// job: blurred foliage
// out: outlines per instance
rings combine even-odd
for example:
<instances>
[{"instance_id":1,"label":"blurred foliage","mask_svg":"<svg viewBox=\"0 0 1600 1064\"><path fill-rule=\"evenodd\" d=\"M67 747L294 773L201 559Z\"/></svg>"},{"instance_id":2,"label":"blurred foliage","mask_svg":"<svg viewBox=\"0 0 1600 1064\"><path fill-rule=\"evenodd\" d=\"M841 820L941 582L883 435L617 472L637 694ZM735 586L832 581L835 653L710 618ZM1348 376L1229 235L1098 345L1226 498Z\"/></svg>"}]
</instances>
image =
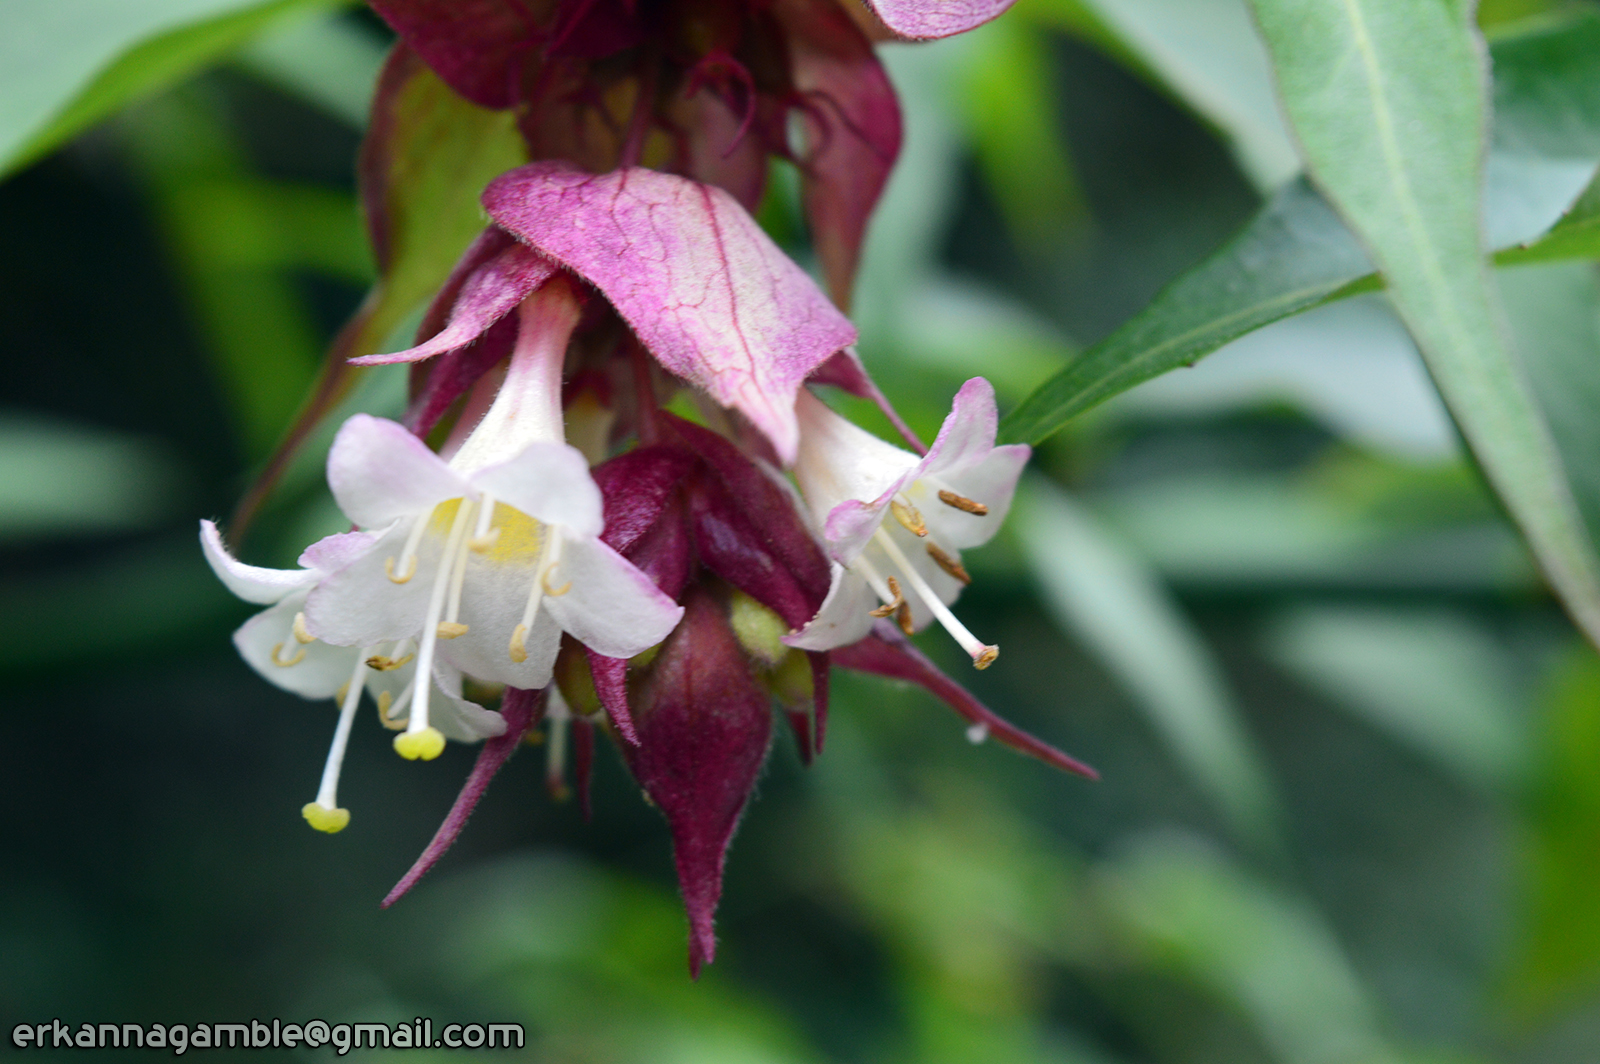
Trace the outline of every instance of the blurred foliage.
<instances>
[{"instance_id":1,"label":"blurred foliage","mask_svg":"<svg viewBox=\"0 0 1600 1064\"><path fill-rule=\"evenodd\" d=\"M20 1021L189 1022L257 1017L528 1023L531 1059L569 1061L1048 1061L1066 1064L1589 1064L1600 1055L1600 664L1565 620L1470 457L1354 236L1348 199L1325 158L1310 163L1344 215L1314 192L1274 102L1274 68L1242 0L1032 0L968 38L883 49L907 109L907 150L872 230L859 299L863 357L918 431L935 428L960 380L979 372L995 381L1015 434L1041 443L1009 536L972 556L963 616L1006 652L972 687L995 708L1102 769L1093 786L966 740L960 721L917 692L843 675L824 757L803 771L782 742L730 856L719 961L698 984L686 979L667 835L613 758L599 757L594 824L544 801L538 751L513 759L458 848L412 898L388 913L374 907L447 810L472 751L402 766L363 719L345 773L352 828L332 839L308 832L295 813L314 785L333 714L267 688L233 657L222 633L246 613L216 585L193 546L194 518L226 513L300 411L395 409L404 373L316 379L327 353L376 348L402 332L480 221L467 187L519 161L507 118L467 107L421 73L396 98L412 138L395 173L391 243L375 265L354 197L355 148L385 37L376 19L318 2L16 2L0 13L1 296L13 354L0 415L0 604L16 622L0 645L12 734L0 759L9 811L0 838L0 1030ZM1495 124L1485 200L1460 172L1424 187L1470 221L1481 214L1502 266L1485 298L1503 309L1582 516L1600 529L1594 171L1600 155L1600 39L1592 9L1555 0L1484 0L1477 14L1493 38ZM276 563L338 519L315 475L327 434L310 440L262 513L249 554ZM803 258L791 171L782 167L762 220Z\"/></svg>"}]
</instances>

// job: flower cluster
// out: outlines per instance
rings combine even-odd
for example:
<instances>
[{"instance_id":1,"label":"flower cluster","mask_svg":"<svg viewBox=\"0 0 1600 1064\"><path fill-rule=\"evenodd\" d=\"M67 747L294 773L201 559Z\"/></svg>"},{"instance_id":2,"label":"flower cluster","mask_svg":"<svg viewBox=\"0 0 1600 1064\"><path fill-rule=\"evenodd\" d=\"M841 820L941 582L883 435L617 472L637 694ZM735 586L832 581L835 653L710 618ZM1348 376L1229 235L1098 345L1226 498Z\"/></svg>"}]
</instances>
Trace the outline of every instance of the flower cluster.
<instances>
[{"instance_id":1,"label":"flower cluster","mask_svg":"<svg viewBox=\"0 0 1600 1064\"><path fill-rule=\"evenodd\" d=\"M365 691L405 759L433 759L449 740L484 743L476 767L437 837L387 901L405 892L453 841L492 776L533 726L546 724L553 790L562 791L569 745L585 800L595 732L604 731L669 824L690 925L690 967L710 961L725 852L769 749L776 705L807 762L824 747L830 668L845 667L920 683L965 716L974 742L990 735L1058 767L1092 776L1091 770L997 717L913 648L908 637L937 620L981 669L998 655L950 610L969 578L959 552L990 540L1003 521L1029 449L997 445L994 392L980 377L966 382L930 448L904 429L854 353L855 331L843 311L864 225L899 145L898 108L859 19L831 0L372 0L400 34L399 58L428 62L453 89L480 105L515 109L534 161L499 177L481 195L490 223L442 285L411 349L353 359L359 365L411 363L413 396L403 424L357 414L340 428L328 458L328 485L355 529L309 546L295 571L264 570L234 560L209 521L201 533L206 556L230 590L267 608L235 633L241 655L271 682L309 698L334 698L341 709L321 788L302 812L314 828L338 832L350 819L337 800L338 767ZM751 218L771 155L797 161L807 181L805 206L831 299ZM887 29L920 38L962 30L998 13L1004 3L898 0L875 8ZM902 448L859 429L822 400L830 386L875 399L907 438ZM792 116L807 130L803 151L788 142Z\"/></svg>"}]
</instances>

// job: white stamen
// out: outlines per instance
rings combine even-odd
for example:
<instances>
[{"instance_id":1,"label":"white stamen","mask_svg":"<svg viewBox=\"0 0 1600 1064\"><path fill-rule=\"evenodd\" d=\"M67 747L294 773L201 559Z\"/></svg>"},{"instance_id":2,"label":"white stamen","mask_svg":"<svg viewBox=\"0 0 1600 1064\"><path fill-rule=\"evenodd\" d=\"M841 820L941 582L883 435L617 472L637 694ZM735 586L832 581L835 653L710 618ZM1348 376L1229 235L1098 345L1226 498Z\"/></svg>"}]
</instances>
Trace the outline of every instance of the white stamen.
<instances>
[{"instance_id":1,"label":"white stamen","mask_svg":"<svg viewBox=\"0 0 1600 1064\"><path fill-rule=\"evenodd\" d=\"M464 537L458 548L444 559L451 569L447 609L443 623L445 627L441 635L447 638L452 638L465 632L467 627L458 625L458 621L471 540ZM462 499L462 508L470 513L477 506L473 501Z\"/></svg>"},{"instance_id":2,"label":"white stamen","mask_svg":"<svg viewBox=\"0 0 1600 1064\"><path fill-rule=\"evenodd\" d=\"M885 530L880 527L874 534L874 541L880 545L893 563L899 567L912 589L925 603L942 625L972 658L976 667L980 669L987 668L998 655L998 647L981 643L950 611Z\"/></svg>"},{"instance_id":3,"label":"white stamen","mask_svg":"<svg viewBox=\"0 0 1600 1064\"><path fill-rule=\"evenodd\" d=\"M394 558L386 558L385 563L385 573L391 581L398 584L406 583L415 575L418 563L418 551L422 537L431 522L433 507L418 517L409 532L400 557L398 570Z\"/></svg>"},{"instance_id":4,"label":"white stamen","mask_svg":"<svg viewBox=\"0 0 1600 1064\"><path fill-rule=\"evenodd\" d=\"M440 565L435 578L421 635L417 658L415 686L407 733L414 734L428 729L428 702L431 689L431 667L438 636L438 626L450 585L451 564ZM461 544L470 514L470 507L463 502L457 509L443 552L443 559L453 559Z\"/></svg>"},{"instance_id":5,"label":"white stamen","mask_svg":"<svg viewBox=\"0 0 1600 1064\"><path fill-rule=\"evenodd\" d=\"M317 804L330 811L337 809L337 788L344 756L355 713L359 705L367 671L364 661L368 653L364 652L358 656L354 671L345 691L340 715L324 769L318 793L315 800Z\"/></svg>"},{"instance_id":6,"label":"white stamen","mask_svg":"<svg viewBox=\"0 0 1600 1064\"><path fill-rule=\"evenodd\" d=\"M469 549L480 552L487 550L499 538L499 527L491 527L496 503L491 495L484 493L479 502L478 518L474 532L468 543Z\"/></svg>"},{"instance_id":7,"label":"white stamen","mask_svg":"<svg viewBox=\"0 0 1600 1064\"><path fill-rule=\"evenodd\" d=\"M542 598L547 592L554 596L566 593L570 588L570 584L559 589L546 589L546 578L559 560L560 550L560 538L553 526L540 524L540 534L542 539L539 560L536 567L534 580L521 620L512 633L508 650L511 661L519 663L526 660L526 640L531 631Z\"/></svg>"}]
</instances>

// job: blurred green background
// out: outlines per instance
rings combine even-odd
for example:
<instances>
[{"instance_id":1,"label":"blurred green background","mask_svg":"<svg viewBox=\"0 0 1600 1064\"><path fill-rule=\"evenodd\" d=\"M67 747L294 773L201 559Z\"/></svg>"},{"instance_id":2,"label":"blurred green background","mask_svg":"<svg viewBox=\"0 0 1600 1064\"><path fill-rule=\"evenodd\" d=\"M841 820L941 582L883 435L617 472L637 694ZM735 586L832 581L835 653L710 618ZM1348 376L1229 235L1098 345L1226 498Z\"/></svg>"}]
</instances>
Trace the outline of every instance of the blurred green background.
<instances>
[{"instance_id":1,"label":"blurred green background","mask_svg":"<svg viewBox=\"0 0 1600 1064\"><path fill-rule=\"evenodd\" d=\"M840 673L826 754L806 771L783 736L729 856L717 964L691 984L666 830L608 749L598 757L594 823L544 797L541 750L514 757L452 853L414 894L386 913L376 903L428 841L475 754L457 746L433 763L401 763L368 714L359 718L343 782L353 824L334 838L309 831L297 811L313 794L336 714L268 687L234 657L227 633L250 612L216 585L194 543L197 517L225 518L302 399L328 340L358 303L371 275L351 178L370 83L388 40L376 19L335 4L190 3L58 61L100 78L43 127L0 107L0 144L15 162L0 188L0 311L9 352L0 405L0 654L9 740L0 746L0 1031L18 1022L384 1021L524 1022L533 1060L1137 1064L1591 1063L1600 1058L1600 660L1575 636L1463 452L1405 332L1377 293L1289 318L1080 417L1039 451L1006 536L973 556L962 617L1005 655L976 675L932 632L922 645L998 711L1101 769L1093 785L966 738L960 720L921 692ZM908 112L908 147L872 233L857 309L865 362L916 427L930 433L967 375L988 375L1009 407L1238 229L1298 166L1242 5L1232 0L1022 0L1008 17L960 40L883 48ZM1512 326L1533 350L1600 353L1594 266L1581 261L1500 271ZM244 545L250 561L286 565L309 537L338 527L311 448ZM54 39L42 3L0 9L13 55ZM790 178L783 173L762 221L804 258ZM404 382L374 372L345 407L395 413ZM1503 0L1479 12L1493 30L1557 5ZM1589 426L1597 406L1582 394L1549 397ZM1562 170L1576 193L1593 160Z\"/></svg>"}]
</instances>

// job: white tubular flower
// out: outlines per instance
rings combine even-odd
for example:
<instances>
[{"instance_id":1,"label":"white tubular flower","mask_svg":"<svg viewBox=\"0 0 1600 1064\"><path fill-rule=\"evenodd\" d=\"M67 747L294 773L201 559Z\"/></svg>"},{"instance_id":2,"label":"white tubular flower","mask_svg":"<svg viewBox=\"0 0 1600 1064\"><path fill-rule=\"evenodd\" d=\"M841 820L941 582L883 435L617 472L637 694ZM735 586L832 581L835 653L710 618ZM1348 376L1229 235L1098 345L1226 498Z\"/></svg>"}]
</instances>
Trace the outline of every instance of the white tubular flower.
<instances>
[{"instance_id":1,"label":"white tubular flower","mask_svg":"<svg viewBox=\"0 0 1600 1064\"><path fill-rule=\"evenodd\" d=\"M377 538L361 532L332 535L308 547L299 558L300 570L278 570L241 564L227 552L215 523L201 521L201 543L208 562L229 590L246 601L270 606L236 630L233 641L246 662L273 684L309 699L335 698L341 711L316 799L301 810L312 827L332 834L349 824L350 813L337 805L337 785L350 730L364 689L371 689L385 723L397 693L405 697L417 674L411 657L378 658L377 648L334 646L313 637L307 628L304 610L308 594L332 571L353 563L372 548ZM474 741L503 733L505 725L500 715L463 699L460 673L442 666L434 669L432 688L444 710L435 717L443 735L461 741ZM368 662L387 666L387 671L376 671Z\"/></svg>"},{"instance_id":2,"label":"white tubular flower","mask_svg":"<svg viewBox=\"0 0 1600 1064\"><path fill-rule=\"evenodd\" d=\"M582 454L562 441L561 370L567 340L579 307L565 284L553 282L523 302L517 346L491 406L447 461L395 422L357 414L340 429L328 459L328 479L337 502L355 524L379 536L372 549L321 581L306 602L307 628L325 641L344 646L414 646L418 669L432 671L440 658L473 678L529 690L548 685L563 630L607 657L631 657L662 641L683 613L652 581L600 540L603 501ZM432 725L429 691L420 687L392 711L409 721L395 748L408 759L438 756L444 739Z\"/></svg>"},{"instance_id":3,"label":"white tubular flower","mask_svg":"<svg viewBox=\"0 0 1600 1064\"><path fill-rule=\"evenodd\" d=\"M794 472L809 509L820 524L834 568L832 587L816 617L784 641L803 650L825 650L852 644L867 635L875 618L894 616L909 635L937 618L981 669L995 661L999 648L980 641L947 609L970 579L960 562L959 549L981 545L994 535L1010 506L1017 481L1031 451L1026 445L994 446L998 417L991 385L980 377L965 382L927 455L921 459L857 427L803 389L796 404L802 437Z\"/></svg>"}]
</instances>

